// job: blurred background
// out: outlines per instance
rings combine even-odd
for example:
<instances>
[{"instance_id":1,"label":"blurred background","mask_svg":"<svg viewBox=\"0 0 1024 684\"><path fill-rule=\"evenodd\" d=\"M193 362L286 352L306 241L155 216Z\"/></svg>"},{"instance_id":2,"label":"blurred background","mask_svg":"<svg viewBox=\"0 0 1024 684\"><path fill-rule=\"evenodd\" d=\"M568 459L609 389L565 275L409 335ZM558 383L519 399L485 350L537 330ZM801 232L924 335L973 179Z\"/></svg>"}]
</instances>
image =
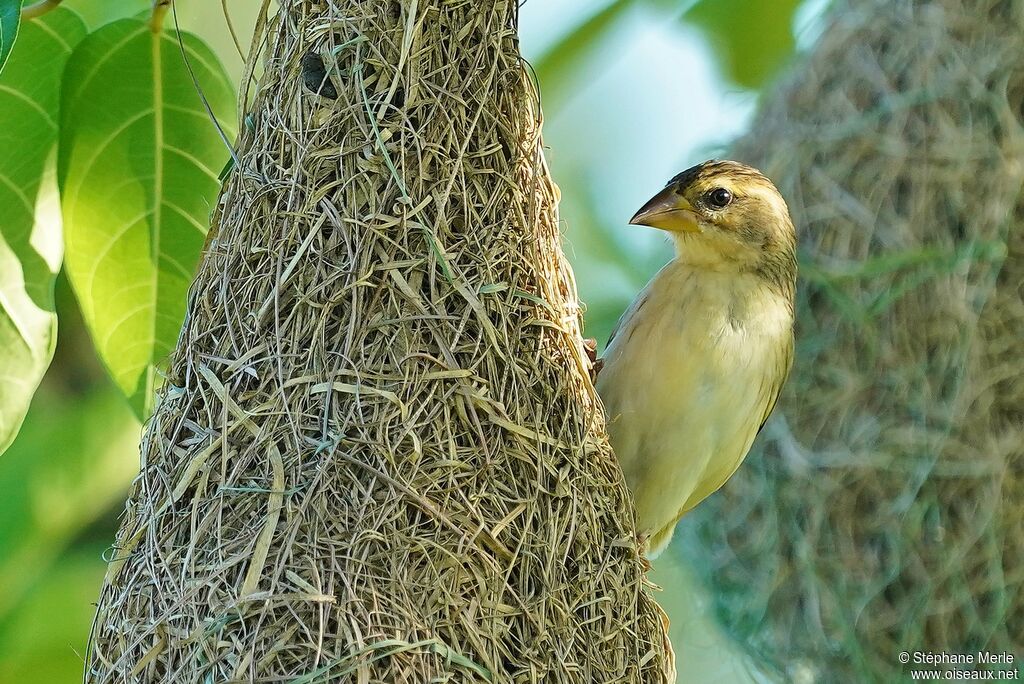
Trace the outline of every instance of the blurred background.
<instances>
[{"instance_id":1,"label":"blurred background","mask_svg":"<svg viewBox=\"0 0 1024 684\"><path fill-rule=\"evenodd\" d=\"M721 152L747 129L761 93L797 51L813 44L827 0L611 0L537 0L523 5L521 23L522 48L541 83L549 161L562 192L561 212L567 249L587 311L587 334L603 342L623 309L671 254L666 239L652 230L626 226L629 216L674 173ZM60 331L55 358L16 441L0 462L0 682L65 682L79 680L93 608L129 484L138 467L139 424L97 360L65 278L56 286ZM746 682L759 680L756 670L713 624L707 598L694 582L682 548L676 545L658 560L651 579L666 589L658 597L670 615L681 681ZM218 5L208 0L178 0L177 17L182 29L196 32L213 47L235 79L240 76L242 62L232 44ZM66 0L93 27L112 18L145 11L148 1L101 2ZM228 2L244 46L256 3Z\"/></svg>"}]
</instances>

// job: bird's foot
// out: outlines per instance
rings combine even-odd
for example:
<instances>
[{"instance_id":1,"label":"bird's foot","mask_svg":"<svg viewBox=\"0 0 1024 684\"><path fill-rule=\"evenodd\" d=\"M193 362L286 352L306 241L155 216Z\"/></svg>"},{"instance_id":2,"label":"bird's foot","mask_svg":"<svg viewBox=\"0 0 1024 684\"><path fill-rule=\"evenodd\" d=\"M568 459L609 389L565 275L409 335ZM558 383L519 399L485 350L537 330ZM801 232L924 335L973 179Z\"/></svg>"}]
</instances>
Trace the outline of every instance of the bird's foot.
<instances>
[{"instance_id":1,"label":"bird's foot","mask_svg":"<svg viewBox=\"0 0 1024 684\"><path fill-rule=\"evenodd\" d=\"M650 541L650 535L645 533L637 533L637 548L640 556L642 568L645 573L650 571L652 569L652 565L648 556L650 549L649 543Z\"/></svg>"},{"instance_id":2,"label":"bird's foot","mask_svg":"<svg viewBox=\"0 0 1024 684\"><path fill-rule=\"evenodd\" d=\"M603 360L597 357L597 340L594 338L586 338L583 343L590 365L590 379L594 383L603 365Z\"/></svg>"}]
</instances>

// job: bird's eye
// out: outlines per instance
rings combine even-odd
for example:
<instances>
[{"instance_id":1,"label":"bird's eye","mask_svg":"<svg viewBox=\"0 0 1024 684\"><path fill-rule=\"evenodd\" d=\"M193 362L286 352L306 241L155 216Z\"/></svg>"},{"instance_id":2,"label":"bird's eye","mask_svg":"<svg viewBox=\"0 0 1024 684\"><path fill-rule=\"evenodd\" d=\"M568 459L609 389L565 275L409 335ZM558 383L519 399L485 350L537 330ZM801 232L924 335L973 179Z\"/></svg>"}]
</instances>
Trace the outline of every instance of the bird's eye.
<instances>
[{"instance_id":1,"label":"bird's eye","mask_svg":"<svg viewBox=\"0 0 1024 684\"><path fill-rule=\"evenodd\" d=\"M708 204L714 208L721 209L729 205L733 201L733 196L731 192L724 188L717 188L710 191L706 197Z\"/></svg>"}]
</instances>

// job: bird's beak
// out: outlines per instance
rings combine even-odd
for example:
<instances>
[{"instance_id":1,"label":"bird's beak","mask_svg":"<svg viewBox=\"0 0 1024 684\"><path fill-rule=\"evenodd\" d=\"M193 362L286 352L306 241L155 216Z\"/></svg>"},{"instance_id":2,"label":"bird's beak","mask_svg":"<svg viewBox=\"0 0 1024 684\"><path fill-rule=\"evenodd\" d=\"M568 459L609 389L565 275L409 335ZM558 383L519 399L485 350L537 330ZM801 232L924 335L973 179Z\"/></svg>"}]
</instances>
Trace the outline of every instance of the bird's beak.
<instances>
[{"instance_id":1,"label":"bird's beak","mask_svg":"<svg viewBox=\"0 0 1024 684\"><path fill-rule=\"evenodd\" d=\"M667 187L646 203L630 220L630 224L648 226L672 232L700 232L698 216L693 207L686 199L677 193L673 187Z\"/></svg>"}]
</instances>

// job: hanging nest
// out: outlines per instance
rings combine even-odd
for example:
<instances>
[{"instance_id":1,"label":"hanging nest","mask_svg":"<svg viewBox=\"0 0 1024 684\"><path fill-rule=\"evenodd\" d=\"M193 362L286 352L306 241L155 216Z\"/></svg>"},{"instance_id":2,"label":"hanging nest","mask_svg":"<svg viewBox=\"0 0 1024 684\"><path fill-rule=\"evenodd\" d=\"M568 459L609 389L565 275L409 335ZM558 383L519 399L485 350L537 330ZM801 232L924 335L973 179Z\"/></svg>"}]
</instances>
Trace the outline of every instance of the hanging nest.
<instances>
[{"instance_id":1,"label":"hanging nest","mask_svg":"<svg viewBox=\"0 0 1024 684\"><path fill-rule=\"evenodd\" d=\"M254 46L264 46L263 74L247 96L237 160L215 210L213 235L190 296L188 317L142 447L142 471L135 484L99 604L87 681L409 682L667 682L673 677L662 615L646 590L628 495L605 439L582 342L576 290L560 249L554 188L541 155L539 106L517 50L517 2L284 0L275 19L258 28Z\"/></svg>"},{"instance_id":2,"label":"hanging nest","mask_svg":"<svg viewBox=\"0 0 1024 684\"><path fill-rule=\"evenodd\" d=\"M847 0L836 3L819 43L767 102L735 154L776 178L794 213L802 246L796 364L775 418L737 476L696 515L697 557L715 596L719 614L733 634L795 682L899 681L909 676L898 652L976 653L980 650L1024 653L1024 206L1021 195L1024 174L1024 4L1008 0Z\"/></svg>"}]
</instances>

